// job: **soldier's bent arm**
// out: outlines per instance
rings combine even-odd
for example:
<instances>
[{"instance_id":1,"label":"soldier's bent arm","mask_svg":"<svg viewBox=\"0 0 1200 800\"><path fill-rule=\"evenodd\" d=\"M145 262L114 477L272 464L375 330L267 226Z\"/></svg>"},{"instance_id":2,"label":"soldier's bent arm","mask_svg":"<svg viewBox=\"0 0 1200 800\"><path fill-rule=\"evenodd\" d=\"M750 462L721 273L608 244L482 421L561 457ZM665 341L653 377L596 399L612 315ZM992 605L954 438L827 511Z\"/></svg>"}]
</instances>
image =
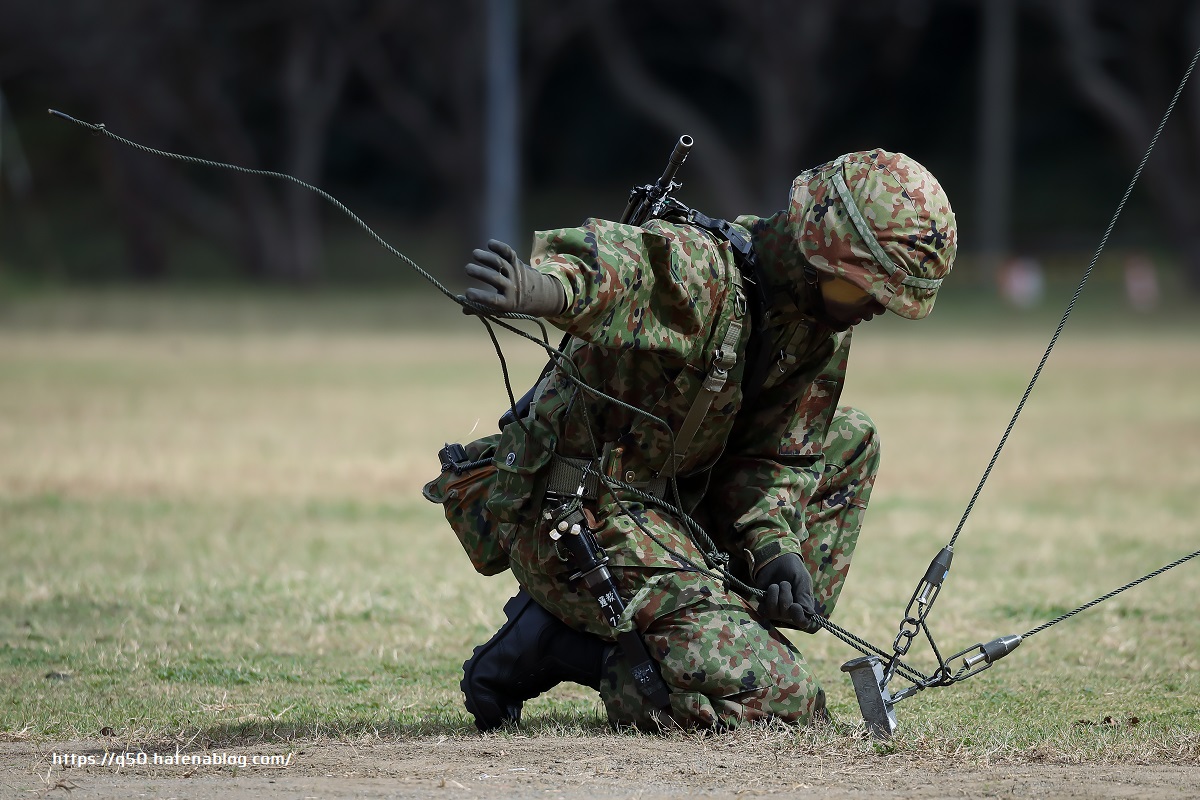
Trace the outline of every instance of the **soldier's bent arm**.
<instances>
[{"instance_id":1,"label":"soldier's bent arm","mask_svg":"<svg viewBox=\"0 0 1200 800\"><path fill-rule=\"evenodd\" d=\"M822 453L830 424L842 390L851 336L849 332L831 337L812 360L780 373L766 387L752 406L741 409L722 460L715 466L707 505L713 512L713 534L722 548L741 557L748 551L756 568L784 553L800 553L800 545L807 537L804 509L815 493L824 465Z\"/></svg>"},{"instance_id":2,"label":"soldier's bent arm","mask_svg":"<svg viewBox=\"0 0 1200 800\"><path fill-rule=\"evenodd\" d=\"M568 305L561 316L547 318L553 324L580 339L606 349L650 351L691 362L703 352L722 301L731 289L729 277L732 264L727 245L719 245L697 228L653 220L642 228L591 218L580 227L537 232L529 265L563 282Z\"/></svg>"}]
</instances>

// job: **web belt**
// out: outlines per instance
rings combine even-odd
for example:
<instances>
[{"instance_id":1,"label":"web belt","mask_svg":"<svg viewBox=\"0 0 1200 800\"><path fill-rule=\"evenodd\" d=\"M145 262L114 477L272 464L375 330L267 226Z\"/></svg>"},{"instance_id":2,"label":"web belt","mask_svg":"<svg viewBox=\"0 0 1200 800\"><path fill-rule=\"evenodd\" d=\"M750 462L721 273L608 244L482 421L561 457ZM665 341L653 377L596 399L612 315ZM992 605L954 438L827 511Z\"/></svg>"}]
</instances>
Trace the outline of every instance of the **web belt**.
<instances>
[{"instance_id":1,"label":"web belt","mask_svg":"<svg viewBox=\"0 0 1200 800\"><path fill-rule=\"evenodd\" d=\"M599 475L604 458L600 462L584 458L572 458L559 455L552 460L547 472L545 492L563 497L578 496L588 500L598 500L601 492L601 479ZM669 482L667 478L659 477L642 484L630 483L632 487L662 500L667 497ZM606 455L611 448L606 446Z\"/></svg>"}]
</instances>

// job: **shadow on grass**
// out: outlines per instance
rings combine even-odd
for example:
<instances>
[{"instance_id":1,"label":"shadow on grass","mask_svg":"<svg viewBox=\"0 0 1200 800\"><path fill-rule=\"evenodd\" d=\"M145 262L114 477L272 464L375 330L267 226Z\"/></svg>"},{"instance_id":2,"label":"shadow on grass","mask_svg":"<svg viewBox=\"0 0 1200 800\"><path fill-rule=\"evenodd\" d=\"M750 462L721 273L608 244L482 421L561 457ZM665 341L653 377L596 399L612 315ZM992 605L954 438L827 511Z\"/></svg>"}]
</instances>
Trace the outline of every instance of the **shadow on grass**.
<instances>
[{"instance_id":1,"label":"shadow on grass","mask_svg":"<svg viewBox=\"0 0 1200 800\"><path fill-rule=\"evenodd\" d=\"M436 737L546 737L565 736L580 737L611 735L618 733L599 714L556 711L536 714L523 719L521 724L508 726L483 735L460 711L431 713L414 720L390 719L351 716L310 718L286 723L264 720L213 724L167 736L160 732L144 735L115 731L113 736L91 750L78 750L82 754L99 754L118 749L152 753L173 753L177 750L189 752L260 745L375 740L384 742Z\"/></svg>"}]
</instances>

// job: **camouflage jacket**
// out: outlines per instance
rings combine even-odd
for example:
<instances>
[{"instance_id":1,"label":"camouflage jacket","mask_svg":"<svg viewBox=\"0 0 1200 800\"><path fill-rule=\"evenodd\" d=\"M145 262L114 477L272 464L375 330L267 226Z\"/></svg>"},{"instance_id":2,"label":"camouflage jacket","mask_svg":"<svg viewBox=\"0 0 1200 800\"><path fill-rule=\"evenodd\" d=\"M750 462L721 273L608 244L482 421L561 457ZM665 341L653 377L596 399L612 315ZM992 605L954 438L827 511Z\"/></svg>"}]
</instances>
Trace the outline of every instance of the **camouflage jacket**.
<instances>
[{"instance_id":1,"label":"camouflage jacket","mask_svg":"<svg viewBox=\"0 0 1200 800\"><path fill-rule=\"evenodd\" d=\"M574 337L568 349L582 381L658 417L677 434L721 352L733 341L737 359L679 465L680 483L702 487L706 526L718 545L734 555L749 552L758 566L782 552L796 552L805 537L804 507L814 492L823 467L821 453L828 425L842 389L851 334L835 334L805 311L812 298L788 257L779 257L779 218L744 217L737 220L754 240L768 283L775 288L771 319L763 343L775 357L755 402L743 406L742 382L751 324L730 245L695 227L653 220L641 228L591 218L580 227L536 233L530 265L564 284L567 310L549 321ZM557 369L540 383L529 422L546 447L569 457L590 457L595 453L587 424L589 420L597 446L608 444L605 472L630 484L646 484L663 470L670 458L671 440L663 426L617 404L576 391ZM497 465L518 472L543 469L547 457L504 456Z\"/></svg>"}]
</instances>

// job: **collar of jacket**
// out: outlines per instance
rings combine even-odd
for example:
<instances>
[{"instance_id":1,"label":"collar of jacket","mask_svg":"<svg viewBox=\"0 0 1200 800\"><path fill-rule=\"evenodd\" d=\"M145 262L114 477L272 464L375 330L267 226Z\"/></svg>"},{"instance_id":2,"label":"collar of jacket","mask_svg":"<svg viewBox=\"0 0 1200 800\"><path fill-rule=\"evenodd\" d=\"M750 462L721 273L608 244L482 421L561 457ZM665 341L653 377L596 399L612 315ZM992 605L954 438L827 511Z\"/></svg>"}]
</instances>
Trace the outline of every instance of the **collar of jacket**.
<instances>
[{"instance_id":1,"label":"collar of jacket","mask_svg":"<svg viewBox=\"0 0 1200 800\"><path fill-rule=\"evenodd\" d=\"M774 298L772 305L774 320L776 324L802 317L821 321L823 309L820 292L815 283L815 271L805 260L795 240L787 231L788 214L786 209L767 217L748 215L738 217L737 223L748 230L759 262L759 272L771 287Z\"/></svg>"}]
</instances>

